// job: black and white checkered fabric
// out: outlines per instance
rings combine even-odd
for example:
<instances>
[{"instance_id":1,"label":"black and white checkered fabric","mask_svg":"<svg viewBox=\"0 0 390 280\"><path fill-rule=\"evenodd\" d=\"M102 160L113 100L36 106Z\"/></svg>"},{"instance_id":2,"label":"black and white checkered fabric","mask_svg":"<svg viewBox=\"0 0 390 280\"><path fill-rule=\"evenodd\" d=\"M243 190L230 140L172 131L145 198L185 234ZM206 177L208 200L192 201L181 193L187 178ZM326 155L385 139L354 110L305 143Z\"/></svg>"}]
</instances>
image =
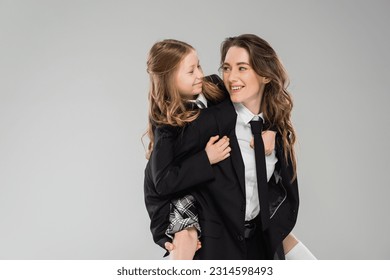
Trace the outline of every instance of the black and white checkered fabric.
<instances>
[{"instance_id":1,"label":"black and white checkered fabric","mask_svg":"<svg viewBox=\"0 0 390 280\"><path fill-rule=\"evenodd\" d=\"M171 222L166 231L166 235L172 239L175 233L190 227L195 227L198 231L199 235L201 231L199 223L197 210L195 204L196 201L192 195L187 195L182 198L171 200L170 208L171 208L169 220Z\"/></svg>"}]
</instances>

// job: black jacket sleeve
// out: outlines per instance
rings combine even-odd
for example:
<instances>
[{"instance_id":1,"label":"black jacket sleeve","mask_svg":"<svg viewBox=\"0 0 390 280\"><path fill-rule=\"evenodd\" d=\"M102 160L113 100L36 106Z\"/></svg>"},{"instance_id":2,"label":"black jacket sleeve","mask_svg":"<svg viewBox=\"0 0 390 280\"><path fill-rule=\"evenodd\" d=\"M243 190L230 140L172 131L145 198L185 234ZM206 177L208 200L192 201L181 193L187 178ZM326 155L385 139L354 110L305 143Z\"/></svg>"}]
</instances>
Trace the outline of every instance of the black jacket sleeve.
<instances>
[{"instance_id":1,"label":"black jacket sleeve","mask_svg":"<svg viewBox=\"0 0 390 280\"><path fill-rule=\"evenodd\" d=\"M177 138L180 137L180 129L173 127L163 126L155 128L155 139L154 146L150 161L153 181L155 185L156 190L159 195L167 195L177 193L210 180L214 179L213 169L212 168L206 153L204 149L198 152L191 154L191 150L188 150L189 156L179 159L175 153L176 146L178 141ZM193 140L196 141L200 138L194 134ZM195 143L194 146L200 146ZM189 149L192 147L189 144Z\"/></svg>"}]
</instances>

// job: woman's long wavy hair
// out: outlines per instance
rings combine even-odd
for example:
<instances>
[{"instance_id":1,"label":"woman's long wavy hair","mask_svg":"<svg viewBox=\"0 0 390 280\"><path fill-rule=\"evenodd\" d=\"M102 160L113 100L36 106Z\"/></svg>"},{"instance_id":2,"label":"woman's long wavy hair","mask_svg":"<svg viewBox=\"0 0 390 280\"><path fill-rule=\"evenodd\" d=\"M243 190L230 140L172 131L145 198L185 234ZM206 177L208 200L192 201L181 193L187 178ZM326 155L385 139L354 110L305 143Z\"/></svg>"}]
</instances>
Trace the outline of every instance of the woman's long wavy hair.
<instances>
[{"instance_id":1,"label":"woman's long wavy hair","mask_svg":"<svg viewBox=\"0 0 390 280\"><path fill-rule=\"evenodd\" d=\"M257 74L263 77L269 78L270 82L265 85L264 91L261 104L264 118L271 126L276 127L282 138L284 150L284 154L287 164L290 157L294 174L292 179L296 179L296 159L294 147L296 140L296 135L291 120L291 113L293 106L293 102L290 94L287 89L289 82L287 73L279 58L273 48L264 40L253 34L244 34L239 36L227 38L222 44L221 49L221 65L223 64L228 50L233 46L243 48L248 52L251 66Z\"/></svg>"},{"instance_id":2,"label":"woman's long wavy hair","mask_svg":"<svg viewBox=\"0 0 390 280\"><path fill-rule=\"evenodd\" d=\"M197 108L191 109L185 104L186 102L180 95L176 82L176 77L177 71L181 62L194 48L190 45L184 42L172 39L168 39L158 42L153 45L149 52L147 63L147 71L150 78L149 97L148 95L149 105L148 129L146 133L150 141L145 155L148 159L153 149L154 139L154 127L161 125L166 125L182 127L196 119L200 112ZM216 85L203 80L203 93L208 100L215 102L221 100L223 95Z\"/></svg>"}]
</instances>

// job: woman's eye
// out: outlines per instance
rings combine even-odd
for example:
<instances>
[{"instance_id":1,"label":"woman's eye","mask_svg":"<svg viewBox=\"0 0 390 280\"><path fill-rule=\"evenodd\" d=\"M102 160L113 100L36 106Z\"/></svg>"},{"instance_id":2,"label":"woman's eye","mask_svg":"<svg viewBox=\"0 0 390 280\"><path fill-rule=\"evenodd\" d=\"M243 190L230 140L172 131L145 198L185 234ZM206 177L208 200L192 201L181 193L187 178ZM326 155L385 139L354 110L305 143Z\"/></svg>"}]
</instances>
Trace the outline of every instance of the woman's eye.
<instances>
[{"instance_id":1,"label":"woman's eye","mask_svg":"<svg viewBox=\"0 0 390 280\"><path fill-rule=\"evenodd\" d=\"M225 72L229 72L230 70L230 68L226 66L221 67L222 71Z\"/></svg>"},{"instance_id":2,"label":"woman's eye","mask_svg":"<svg viewBox=\"0 0 390 280\"><path fill-rule=\"evenodd\" d=\"M239 67L239 71L244 71L248 69L245 67Z\"/></svg>"}]
</instances>

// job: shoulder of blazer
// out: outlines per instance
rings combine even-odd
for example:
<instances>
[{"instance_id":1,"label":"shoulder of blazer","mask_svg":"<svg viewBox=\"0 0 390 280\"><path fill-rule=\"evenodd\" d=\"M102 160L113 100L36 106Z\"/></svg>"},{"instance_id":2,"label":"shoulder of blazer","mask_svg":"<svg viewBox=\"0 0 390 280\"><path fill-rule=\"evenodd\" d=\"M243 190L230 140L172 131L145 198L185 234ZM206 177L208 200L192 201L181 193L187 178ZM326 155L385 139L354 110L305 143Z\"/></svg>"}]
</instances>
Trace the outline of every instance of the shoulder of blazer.
<instances>
[{"instance_id":1,"label":"shoulder of blazer","mask_svg":"<svg viewBox=\"0 0 390 280\"><path fill-rule=\"evenodd\" d=\"M235 128L236 122L237 114L233 105L229 97L221 102L214 106L210 107L206 109L203 109L201 114L203 118L207 121L211 121L213 117L219 129L219 133L224 134L230 131Z\"/></svg>"},{"instance_id":2,"label":"shoulder of blazer","mask_svg":"<svg viewBox=\"0 0 390 280\"><path fill-rule=\"evenodd\" d=\"M161 125L154 127L154 135L155 139L161 137L175 137L181 132L183 128L178 126L164 125Z\"/></svg>"}]
</instances>

